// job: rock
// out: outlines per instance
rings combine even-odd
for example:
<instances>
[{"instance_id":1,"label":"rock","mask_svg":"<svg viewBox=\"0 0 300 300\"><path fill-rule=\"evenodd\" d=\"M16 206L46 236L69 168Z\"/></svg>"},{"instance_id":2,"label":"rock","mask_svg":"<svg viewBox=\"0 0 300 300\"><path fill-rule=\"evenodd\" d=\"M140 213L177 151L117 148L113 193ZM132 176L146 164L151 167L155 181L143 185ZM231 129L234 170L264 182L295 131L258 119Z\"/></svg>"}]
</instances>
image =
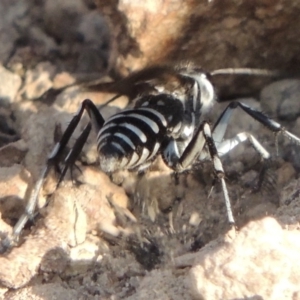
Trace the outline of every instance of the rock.
<instances>
[{"instance_id":1,"label":"rock","mask_svg":"<svg viewBox=\"0 0 300 300\"><path fill-rule=\"evenodd\" d=\"M65 249L58 247L56 248L50 249L43 257L40 267L40 271L47 273L55 273L59 274L63 273L68 265L70 260L68 251Z\"/></svg>"},{"instance_id":2,"label":"rock","mask_svg":"<svg viewBox=\"0 0 300 300\"><path fill-rule=\"evenodd\" d=\"M265 87L261 92L260 97L262 109L272 117L290 121L296 120L299 115L300 117L300 105L299 101L300 93L300 80L296 79L290 80L282 80L271 84Z\"/></svg>"},{"instance_id":3,"label":"rock","mask_svg":"<svg viewBox=\"0 0 300 300\"><path fill-rule=\"evenodd\" d=\"M86 237L87 227L87 221L86 214L80 204L81 203L75 200L84 197L88 202L88 195L85 195L84 191L76 189L77 188L73 189L71 185L66 184L65 187L61 188L55 192L47 208L49 212L47 216L44 221L46 227L57 239L62 241L73 247L79 244L83 243Z\"/></svg>"},{"instance_id":4,"label":"rock","mask_svg":"<svg viewBox=\"0 0 300 300\"><path fill-rule=\"evenodd\" d=\"M139 282L136 293L126 299L131 300L142 300L151 299L155 300L162 299L175 299L190 300L192 299L187 288L184 285L184 277L180 273L176 274L176 270L166 269L168 270L154 270Z\"/></svg>"},{"instance_id":5,"label":"rock","mask_svg":"<svg viewBox=\"0 0 300 300\"><path fill-rule=\"evenodd\" d=\"M1 103L0 105L0 148L3 146L15 141L19 139L19 136L16 131L16 128L13 115L10 107L1 107Z\"/></svg>"},{"instance_id":6,"label":"rock","mask_svg":"<svg viewBox=\"0 0 300 300\"><path fill-rule=\"evenodd\" d=\"M0 297L3 297L4 300L4 295L8 290L8 288L2 287L0 287Z\"/></svg>"},{"instance_id":7,"label":"rock","mask_svg":"<svg viewBox=\"0 0 300 300\"><path fill-rule=\"evenodd\" d=\"M20 76L11 72L3 67L4 66L0 65L0 83L1 81L0 90L0 96L1 106L6 105L6 106L10 104L14 101L22 82Z\"/></svg>"},{"instance_id":8,"label":"rock","mask_svg":"<svg viewBox=\"0 0 300 300\"><path fill-rule=\"evenodd\" d=\"M0 198L2 199L11 196L17 197L21 199L24 199L28 184L31 180L30 181L30 176L27 170L21 165L16 164L9 167L4 167L0 168Z\"/></svg>"},{"instance_id":9,"label":"rock","mask_svg":"<svg viewBox=\"0 0 300 300\"><path fill-rule=\"evenodd\" d=\"M81 295L76 290L65 287L63 283L48 283L48 284L28 286L23 289L15 291L10 291L5 295L7 300L29 299L36 300L52 299L61 299L68 300L79 299Z\"/></svg>"},{"instance_id":10,"label":"rock","mask_svg":"<svg viewBox=\"0 0 300 300\"><path fill-rule=\"evenodd\" d=\"M28 38L30 41L32 50L36 56L44 57L51 56L51 54L58 51L58 46L54 38L45 33L41 26L39 25L28 24L29 29L28 27L27 35L28 33Z\"/></svg>"},{"instance_id":11,"label":"rock","mask_svg":"<svg viewBox=\"0 0 300 300\"><path fill-rule=\"evenodd\" d=\"M15 42L20 38L20 34L16 28L15 24L16 20L22 19L26 13L28 9L28 1L11 1L9 2L0 2L0 31L1 41L0 56L0 60L2 63L8 60L15 46ZM9 88L4 86L3 87L3 82L1 79L1 85L0 89L3 88Z\"/></svg>"},{"instance_id":12,"label":"rock","mask_svg":"<svg viewBox=\"0 0 300 300\"><path fill-rule=\"evenodd\" d=\"M89 236L86 241L76 247L70 249L70 263L67 270L66 269L66 274L68 274L68 276L73 276L87 272L88 268L92 266L96 261L99 255L99 238L91 236Z\"/></svg>"},{"instance_id":13,"label":"rock","mask_svg":"<svg viewBox=\"0 0 300 300\"><path fill-rule=\"evenodd\" d=\"M56 124L62 124L67 125L71 117L68 113L64 113L56 109L40 103L35 106L32 102L28 101L29 102L23 102L19 105L24 109L24 113L19 113L17 117L19 125L21 129L21 135L28 147L28 150L24 160L24 164L33 176L33 180L36 181L45 165L48 156L52 150L55 144L54 140Z\"/></svg>"},{"instance_id":14,"label":"rock","mask_svg":"<svg viewBox=\"0 0 300 300\"><path fill-rule=\"evenodd\" d=\"M124 208L128 206L129 204L129 200L123 188L120 187L115 184L110 180L109 176L104 173L100 170L97 168L90 167L86 168L82 168L82 180L89 185L90 185L97 189L104 195L103 199L111 195L115 203L119 206Z\"/></svg>"},{"instance_id":15,"label":"rock","mask_svg":"<svg viewBox=\"0 0 300 300\"><path fill-rule=\"evenodd\" d=\"M244 220L243 220L246 224L252 220L257 220L263 218L267 216L273 216L276 212L278 205L277 195L274 195L272 200L271 201L267 201L253 205L246 206L243 217ZM251 199L246 199L249 201L253 200L249 197Z\"/></svg>"},{"instance_id":16,"label":"rock","mask_svg":"<svg viewBox=\"0 0 300 300\"><path fill-rule=\"evenodd\" d=\"M70 1L64 1L62 2L57 0L55 1L47 0L44 4L43 10L44 20L45 25L48 32L57 39L68 42L76 40L76 30L80 21L80 17L88 11L82 0ZM64 28L64 30L60 29Z\"/></svg>"},{"instance_id":17,"label":"rock","mask_svg":"<svg viewBox=\"0 0 300 300\"><path fill-rule=\"evenodd\" d=\"M57 74L56 75L53 80L53 88L56 89L60 89L68 86L69 85L74 84L76 80L72 75L66 72L62 72Z\"/></svg>"},{"instance_id":18,"label":"rock","mask_svg":"<svg viewBox=\"0 0 300 300\"><path fill-rule=\"evenodd\" d=\"M111 37L108 25L104 17L99 12L93 11L89 11L84 2L80 0L74 1L45 1L44 12L45 25L48 31L56 38L63 41L65 48L68 48L65 54L77 55L76 64L77 62L76 72L83 72L87 76L91 73L96 73L100 76L106 73L111 66L112 56ZM64 31L60 29L64 27ZM64 51L60 49L62 53Z\"/></svg>"},{"instance_id":19,"label":"rock","mask_svg":"<svg viewBox=\"0 0 300 300\"><path fill-rule=\"evenodd\" d=\"M253 188L257 180L259 175L256 171L252 170L250 170L242 175L240 179L241 184L242 184L247 187Z\"/></svg>"},{"instance_id":20,"label":"rock","mask_svg":"<svg viewBox=\"0 0 300 300\"><path fill-rule=\"evenodd\" d=\"M28 148L24 140L18 140L20 141L13 142L5 146L0 148L0 167L9 167L15 164L20 164L24 158L27 152Z\"/></svg>"},{"instance_id":21,"label":"rock","mask_svg":"<svg viewBox=\"0 0 300 300\"><path fill-rule=\"evenodd\" d=\"M84 45L80 51L77 67L77 72L95 72L104 73L110 69L112 62L115 58L111 45L111 36L108 25L104 17L96 11L92 11L84 15L83 15L78 26L77 35L81 37Z\"/></svg>"},{"instance_id":22,"label":"rock","mask_svg":"<svg viewBox=\"0 0 300 300\"><path fill-rule=\"evenodd\" d=\"M292 164L287 162L286 162L279 168L281 169L277 170L278 177L276 182L279 187L283 187L290 182L295 178L296 172Z\"/></svg>"},{"instance_id":23,"label":"rock","mask_svg":"<svg viewBox=\"0 0 300 300\"><path fill-rule=\"evenodd\" d=\"M114 39L118 41L117 46L119 52L126 57L122 66L128 70L136 70L146 65L150 62L156 62L160 60L174 49L176 40L180 31L184 27L185 19L189 14L193 4L176 1L163 3L158 1L149 1L143 5L136 3L130 3L126 1L121 1L116 5L112 3L105 3L101 0L96 2L99 8L99 11L110 17L110 24L113 29Z\"/></svg>"},{"instance_id":24,"label":"rock","mask_svg":"<svg viewBox=\"0 0 300 300\"><path fill-rule=\"evenodd\" d=\"M96 91L83 90L76 86L74 87L70 87L66 89L57 97L55 101L55 105L66 112L72 113L72 114L76 112L79 108L83 100L87 99L91 99L96 106L104 104L114 96L114 95L104 93ZM128 101L125 97L121 97L121 99L116 100L107 107L104 107L103 110L109 110L112 112L104 113L104 117L105 119L112 115L120 110L113 110L113 107L123 108L127 106ZM102 114L102 109L101 112Z\"/></svg>"},{"instance_id":25,"label":"rock","mask_svg":"<svg viewBox=\"0 0 300 300\"><path fill-rule=\"evenodd\" d=\"M142 5L137 2L127 1L111 2L96 0L98 10L109 18L119 54L118 61L118 69L125 73L142 68L150 64L167 61L173 63L184 61L189 61L208 70L214 70L225 67L246 67L244 66L284 70L292 70L298 75L297 67L299 62L297 33L294 29L299 20L292 24L289 19L300 10L300 5L286 5L285 0L279 0L275 2L226 2L226 11L224 15L224 1L191 1L183 2L179 0L175 1L148 1ZM247 88L251 84L252 78L246 80L239 77L238 81L232 82L225 88L224 83L220 83L222 89L221 93L230 94L229 90L251 93L260 89ZM236 77L234 76L221 76L223 82L224 77ZM252 83L252 87L261 83Z\"/></svg>"},{"instance_id":26,"label":"rock","mask_svg":"<svg viewBox=\"0 0 300 300\"><path fill-rule=\"evenodd\" d=\"M12 233L12 227L7 224L3 219L4 219L2 215L2 212L0 215L0 234L1 238L4 238ZM0 294L1 296L1 291Z\"/></svg>"},{"instance_id":27,"label":"rock","mask_svg":"<svg viewBox=\"0 0 300 300\"><path fill-rule=\"evenodd\" d=\"M26 99L35 99L39 98L53 86L53 78L56 71L56 67L48 62L43 62L38 64L35 68L31 70L27 70L25 77L25 81L24 86L21 92Z\"/></svg>"},{"instance_id":28,"label":"rock","mask_svg":"<svg viewBox=\"0 0 300 300\"><path fill-rule=\"evenodd\" d=\"M180 187L175 185L175 179L171 175L172 171L168 170L164 172L155 171L149 172L138 181L136 186L135 197L136 206L145 207L145 214L148 214L150 218L154 223L157 215L162 211L166 211L173 206L175 201L177 197L182 199L183 193L180 189Z\"/></svg>"},{"instance_id":29,"label":"rock","mask_svg":"<svg viewBox=\"0 0 300 300\"><path fill-rule=\"evenodd\" d=\"M28 186L31 186L32 181L29 173L22 165L14 164L8 167L0 167L0 243L7 237L12 234L12 228L18 219L24 211L25 206L24 199L26 199L29 191ZM0 249L1 255L3 250L2 249L2 245L0 244Z\"/></svg>"},{"instance_id":30,"label":"rock","mask_svg":"<svg viewBox=\"0 0 300 300\"><path fill-rule=\"evenodd\" d=\"M259 296L263 299L292 299L294 295L300 293L299 282L299 274L300 266L298 258L300 247L299 239L300 235L298 231L289 231L283 230L277 222L271 218L266 218L259 221L250 223L242 229L234 240L214 242L206 246L194 257L193 266L187 279L186 283L191 289L192 294L195 299L232 299Z\"/></svg>"},{"instance_id":31,"label":"rock","mask_svg":"<svg viewBox=\"0 0 300 300\"><path fill-rule=\"evenodd\" d=\"M111 226L115 226L115 217L114 212L108 202L106 197L111 196L117 204L121 206L128 201L126 194L121 192L121 188L116 187L112 184L107 184L108 182L101 179L97 181L97 186L87 183L80 186L79 188L73 187L65 180L64 187L60 188L54 193L53 200L54 208L49 211L49 214L45 220L46 224L56 236L65 241L70 245L74 246L83 242L87 231L97 230L98 232L102 224L110 224Z\"/></svg>"},{"instance_id":32,"label":"rock","mask_svg":"<svg viewBox=\"0 0 300 300\"><path fill-rule=\"evenodd\" d=\"M300 136L300 117L298 117L294 124L294 125L291 130L291 133L292 131L295 135Z\"/></svg>"},{"instance_id":33,"label":"rock","mask_svg":"<svg viewBox=\"0 0 300 300\"><path fill-rule=\"evenodd\" d=\"M27 284L37 273L41 262L44 255L51 249L56 247L60 245L55 237L48 231L41 229L35 234L33 233L22 245L22 247L17 248L13 248L11 252L8 253L4 256L0 256L0 262L1 266L0 271L0 283L6 287L17 289Z\"/></svg>"},{"instance_id":34,"label":"rock","mask_svg":"<svg viewBox=\"0 0 300 300\"><path fill-rule=\"evenodd\" d=\"M50 200L49 205L42 211L44 216L46 208L47 213L43 220L39 220L26 238L25 242L18 248L13 248L9 253L4 256L0 257L1 270L0 271L0 282L5 286L14 288L18 288L28 283L37 273L40 264L42 272L50 272L61 273L70 264L69 272L73 274L77 274L87 269L91 262L98 257L97 253L99 238L90 238L88 242L82 246L77 246L85 242L87 231L89 231L101 228L101 224L110 224L114 227L115 219L114 211L107 202L106 197L112 195L115 202L121 207L127 200L126 195L121 193L122 189L111 184L111 190L99 180L96 187L90 184L85 184L77 188L65 182L61 188L56 191ZM88 259L90 262L82 263L83 259ZM74 247L70 253L69 246ZM17 194L14 190L12 194ZM10 230L5 230L9 233Z\"/></svg>"},{"instance_id":35,"label":"rock","mask_svg":"<svg viewBox=\"0 0 300 300\"><path fill-rule=\"evenodd\" d=\"M210 194L213 174L210 162L197 165L195 172L180 174L177 186L170 170L158 159L144 177L124 171L112 176L117 185L112 183L109 176L97 169L96 133L92 132L76 164L82 171L82 176L74 169L74 179L78 179L79 186L72 185L69 171L59 189L55 190L57 180L52 169L37 200L40 207L49 199L48 205L40 209L33 225L29 221L22 234L20 246L0 256L0 298L9 299L111 299L193 299L211 286L224 295L235 292L229 299L250 297L270 299L268 292L274 291L282 298L276 286L291 286L286 295L299 298L298 283L299 197L299 181L293 181L295 165L281 161L274 171L279 180L270 195L251 193L251 182L256 179L261 163L257 154L248 143L243 143L222 159L226 173L226 181L236 223L241 232L230 231L221 186L218 182ZM25 189L32 179L35 184L49 154L85 98L89 98L99 107L115 95L87 89L93 79L99 83L111 81L144 66L167 61L174 65L183 60L188 60L208 70L226 67L263 67L296 70L299 60L299 45L296 28L300 23L296 17L300 9L299 3L289 5L282 0L254 2L231 1L147 1L141 5L135 1L98 1L98 11L90 0L62 1L12 1L0 4L0 38L2 45L0 56L6 67L24 77L27 70L23 96L39 101L13 100L6 117L0 111L0 132L10 135L20 132L21 140L0 149L0 238L10 235L16 220L24 210L24 203L27 198ZM227 139L242 131L252 133L271 154L275 153L274 138L269 130L262 130L263 126L237 108L228 127ZM213 76L213 82L222 101L226 99L223 93L243 94L250 83L260 85L257 77L226 76ZM291 95L285 95L285 107L274 101L274 117L278 110L287 119L295 117L298 104L290 98L298 91L290 89ZM122 97L100 110L105 119L126 107L128 100ZM89 120L86 112L66 147L65 156ZM299 147L289 148L290 140L284 140L284 158L289 162L292 154L298 159ZM208 120L212 122L216 121L228 103L216 103ZM261 220L247 224L255 219L262 218L267 214L273 215L285 229L281 229L275 221ZM253 98L239 99L260 111L263 107ZM282 124L297 134L300 117L294 124ZM110 69L116 60L116 65L109 76L98 78ZM277 188L282 194L279 203L274 204ZM147 205L153 208L152 212L142 211ZM210 263L216 263L215 269L205 268ZM252 98L257 94L255 89L249 89ZM231 84L232 77L238 77L237 83ZM198 267L202 270L203 277L198 277ZM229 282L232 289L221 286ZM205 289L199 291L202 283Z\"/></svg>"},{"instance_id":36,"label":"rock","mask_svg":"<svg viewBox=\"0 0 300 300\"><path fill-rule=\"evenodd\" d=\"M282 189L281 193L280 202L280 206L276 213L276 217L277 217L279 222L285 227L289 229L298 229L300 220L300 181L298 178L297 180L293 180Z\"/></svg>"}]
</instances>

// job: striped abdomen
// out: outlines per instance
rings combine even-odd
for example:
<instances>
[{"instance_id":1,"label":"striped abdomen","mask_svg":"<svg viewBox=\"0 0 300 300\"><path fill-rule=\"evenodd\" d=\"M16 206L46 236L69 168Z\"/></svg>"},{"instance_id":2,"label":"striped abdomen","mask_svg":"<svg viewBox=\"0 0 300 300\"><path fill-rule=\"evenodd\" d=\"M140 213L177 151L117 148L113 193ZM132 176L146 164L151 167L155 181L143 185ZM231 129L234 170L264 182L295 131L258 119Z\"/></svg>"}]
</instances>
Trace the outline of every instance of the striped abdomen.
<instances>
[{"instance_id":1,"label":"striped abdomen","mask_svg":"<svg viewBox=\"0 0 300 300\"><path fill-rule=\"evenodd\" d=\"M100 160L100 167L105 172L112 172L121 169L130 169L138 167L152 160L160 149L161 144L166 134L167 121L163 114L152 108L148 107L141 107L136 109L124 111L113 116L106 121L98 134L97 140L97 144Z\"/></svg>"}]
</instances>

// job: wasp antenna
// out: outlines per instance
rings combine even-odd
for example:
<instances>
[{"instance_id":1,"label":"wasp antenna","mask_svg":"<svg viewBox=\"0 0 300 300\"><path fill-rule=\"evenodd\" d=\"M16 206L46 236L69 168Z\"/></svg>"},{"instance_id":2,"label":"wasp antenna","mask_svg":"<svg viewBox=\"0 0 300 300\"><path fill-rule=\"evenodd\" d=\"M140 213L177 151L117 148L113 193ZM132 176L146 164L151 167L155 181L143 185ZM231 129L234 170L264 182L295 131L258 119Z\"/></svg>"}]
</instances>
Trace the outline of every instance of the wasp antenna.
<instances>
[{"instance_id":1,"label":"wasp antenna","mask_svg":"<svg viewBox=\"0 0 300 300\"><path fill-rule=\"evenodd\" d=\"M282 72L281 72L277 70L257 69L255 68L225 68L223 69L219 69L211 72L210 74L211 76L220 75L230 74L247 75L267 76L272 77L277 77L282 75Z\"/></svg>"}]
</instances>

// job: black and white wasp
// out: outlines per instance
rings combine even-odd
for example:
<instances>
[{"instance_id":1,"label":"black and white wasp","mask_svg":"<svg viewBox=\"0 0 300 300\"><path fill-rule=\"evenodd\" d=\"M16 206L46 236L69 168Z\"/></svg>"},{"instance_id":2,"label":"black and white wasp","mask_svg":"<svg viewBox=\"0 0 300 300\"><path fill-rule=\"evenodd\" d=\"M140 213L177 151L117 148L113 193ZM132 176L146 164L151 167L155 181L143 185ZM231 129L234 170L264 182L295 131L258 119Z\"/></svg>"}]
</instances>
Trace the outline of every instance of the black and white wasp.
<instances>
[{"instance_id":1,"label":"black and white wasp","mask_svg":"<svg viewBox=\"0 0 300 300\"><path fill-rule=\"evenodd\" d=\"M58 166L63 152L67 144L85 111L88 113L90 120L64 160L58 184L62 181L68 169L74 164L84 145L92 128L97 132L97 146L101 170L108 173L123 169L140 171L146 169L158 155L161 155L166 165L176 172L181 172L193 167L194 162L211 160L214 171L221 184L223 192L229 223L234 224L234 219L231 208L230 201L225 181L225 174L220 157L227 154L240 143L248 140L263 159L269 159L270 155L251 133L242 132L229 139L223 139L233 111L238 108L255 119L274 133L280 133L300 145L300 139L286 130L278 123L272 120L262 113L240 102L231 102L220 116L212 128L206 119L206 114L215 104L217 100L215 89L211 81L211 77L222 74L244 74L272 76L278 76L277 72L268 71L259 69L222 69L207 73L201 69L191 66L176 67L164 66L155 66L135 73L115 84L119 96L124 95L132 98L133 107L116 114L105 120L93 102L88 99L84 100L57 144L49 156L45 167L36 185L27 205L26 210L14 228L13 239L4 241L6 247L10 247L19 236L26 223L34 215L39 193L50 169Z\"/></svg>"}]
</instances>

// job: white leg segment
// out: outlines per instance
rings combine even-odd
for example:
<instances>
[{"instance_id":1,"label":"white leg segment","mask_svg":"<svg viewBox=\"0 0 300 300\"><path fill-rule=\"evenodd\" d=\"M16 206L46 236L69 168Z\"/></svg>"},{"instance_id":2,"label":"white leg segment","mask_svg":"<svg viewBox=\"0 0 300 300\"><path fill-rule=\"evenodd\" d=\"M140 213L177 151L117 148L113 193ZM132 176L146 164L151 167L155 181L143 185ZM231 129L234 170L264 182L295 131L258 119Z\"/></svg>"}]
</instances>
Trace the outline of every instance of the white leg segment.
<instances>
[{"instance_id":1,"label":"white leg segment","mask_svg":"<svg viewBox=\"0 0 300 300\"><path fill-rule=\"evenodd\" d=\"M245 132L243 132L238 134L234 137L230 139L227 139L220 143L216 143L217 150L219 156L223 156L225 155L232 150L239 144L248 140L256 151L260 154L263 159L269 159L270 155L268 151L262 146L254 136L249 133Z\"/></svg>"}]
</instances>

